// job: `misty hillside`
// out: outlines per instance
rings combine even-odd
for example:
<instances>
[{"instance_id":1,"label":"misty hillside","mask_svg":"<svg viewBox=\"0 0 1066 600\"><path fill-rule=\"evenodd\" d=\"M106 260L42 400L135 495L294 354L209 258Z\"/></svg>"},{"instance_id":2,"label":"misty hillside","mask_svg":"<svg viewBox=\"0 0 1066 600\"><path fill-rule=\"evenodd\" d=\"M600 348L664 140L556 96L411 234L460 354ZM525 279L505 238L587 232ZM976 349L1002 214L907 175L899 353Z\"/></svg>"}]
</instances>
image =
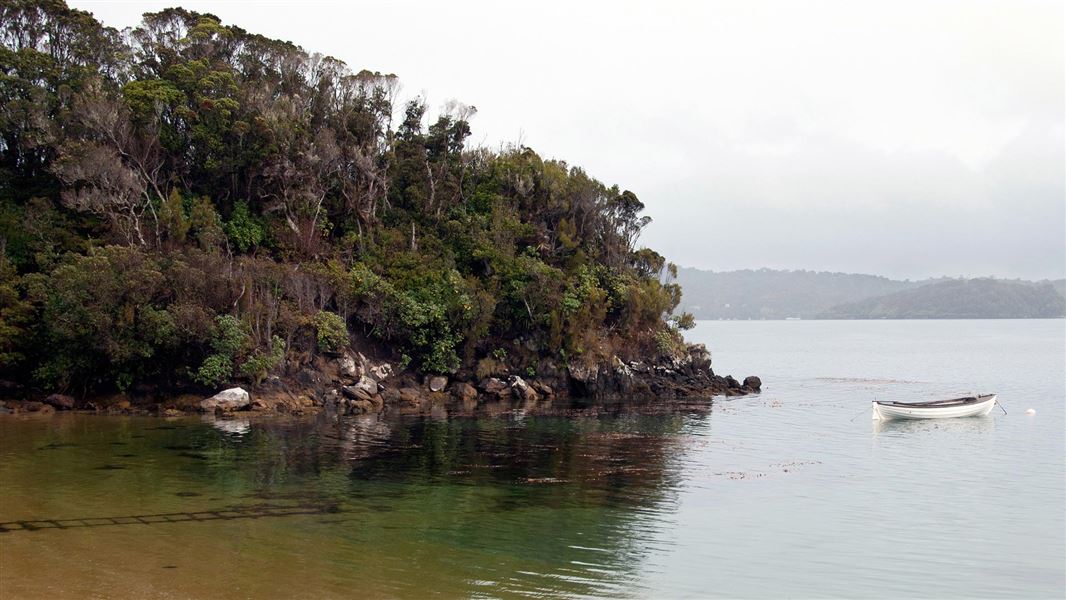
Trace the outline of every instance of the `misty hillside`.
<instances>
[{"instance_id":1,"label":"misty hillside","mask_svg":"<svg viewBox=\"0 0 1066 600\"><path fill-rule=\"evenodd\" d=\"M921 284L916 282L892 280L884 277L869 275L806 271L788 271L767 269L714 272L682 267L678 272L678 280L683 290L682 307L699 319L782 319L792 317L813 318L835 306L914 288Z\"/></svg>"},{"instance_id":2,"label":"misty hillside","mask_svg":"<svg viewBox=\"0 0 1066 600\"><path fill-rule=\"evenodd\" d=\"M912 289L842 305L829 310L819 317L834 319L926 319L949 318L1056 318L1066 316L1066 300L1049 284L1038 285L989 279L946 280Z\"/></svg>"},{"instance_id":3,"label":"misty hillside","mask_svg":"<svg viewBox=\"0 0 1066 600\"><path fill-rule=\"evenodd\" d=\"M806 271L788 271L767 269L714 272L682 267L677 274L683 289L682 308L701 319L861 318L857 316L843 317L859 309L854 304L939 284L964 281L941 278L918 281L896 280L872 275ZM970 280L1005 284L981 288L988 294L998 295L996 300L986 299L985 306L999 306L1001 313L990 313L991 317L1005 318L1021 314L1041 314L1046 307L1039 303L1046 300L1043 292L1031 292L1032 288L1053 290L1059 297L1066 296L1066 280L1032 282L979 279ZM931 296L924 299L931 304L923 309L924 318L948 318L957 312L954 306L942 303ZM960 302L976 303L977 298L961 298ZM1029 293L1018 288L1031 288Z\"/></svg>"}]
</instances>

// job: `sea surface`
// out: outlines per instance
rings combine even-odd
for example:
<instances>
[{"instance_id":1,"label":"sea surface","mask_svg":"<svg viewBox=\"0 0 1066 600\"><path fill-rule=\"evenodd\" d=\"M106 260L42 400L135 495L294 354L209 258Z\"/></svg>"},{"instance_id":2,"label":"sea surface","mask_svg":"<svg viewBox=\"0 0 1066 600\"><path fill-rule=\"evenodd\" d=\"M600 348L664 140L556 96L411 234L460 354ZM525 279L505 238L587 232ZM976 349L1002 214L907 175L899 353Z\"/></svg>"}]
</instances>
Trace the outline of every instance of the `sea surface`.
<instances>
[{"instance_id":1,"label":"sea surface","mask_svg":"<svg viewBox=\"0 0 1066 600\"><path fill-rule=\"evenodd\" d=\"M687 337L711 347L717 373L762 376L765 391L759 396L709 401L557 405L487 405L473 413L351 418L172 419L58 414L52 418L0 416L0 598L368 598L485 597L826 598L1062 598L1066 593L1066 341L1064 320L995 321L825 321L701 322ZM983 418L878 424L870 419L871 399L928 400L972 393L997 392L1005 409Z\"/></svg>"}]
</instances>

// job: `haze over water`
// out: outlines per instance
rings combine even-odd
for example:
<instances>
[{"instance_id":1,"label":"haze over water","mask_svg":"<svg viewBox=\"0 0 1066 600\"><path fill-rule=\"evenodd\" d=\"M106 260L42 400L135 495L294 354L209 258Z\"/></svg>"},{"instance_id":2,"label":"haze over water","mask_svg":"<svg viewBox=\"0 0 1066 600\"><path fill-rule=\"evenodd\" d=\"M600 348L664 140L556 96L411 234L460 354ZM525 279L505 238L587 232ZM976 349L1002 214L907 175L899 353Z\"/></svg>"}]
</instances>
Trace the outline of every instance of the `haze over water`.
<instances>
[{"instance_id":1,"label":"haze over water","mask_svg":"<svg viewBox=\"0 0 1066 600\"><path fill-rule=\"evenodd\" d=\"M0 597L423 597L433 591L447 596L874 597L1062 597L1066 589L1066 491L1063 426L1066 391L1066 341L1062 320L1021 321L830 321L702 322L688 337L713 349L716 372L763 377L763 395L729 400L598 406L484 406L475 414L350 419L176 420L60 415L50 419L0 419ZM997 392L1007 410L982 419L882 424L870 422L870 399L921 400L972 392Z\"/></svg>"}]
</instances>

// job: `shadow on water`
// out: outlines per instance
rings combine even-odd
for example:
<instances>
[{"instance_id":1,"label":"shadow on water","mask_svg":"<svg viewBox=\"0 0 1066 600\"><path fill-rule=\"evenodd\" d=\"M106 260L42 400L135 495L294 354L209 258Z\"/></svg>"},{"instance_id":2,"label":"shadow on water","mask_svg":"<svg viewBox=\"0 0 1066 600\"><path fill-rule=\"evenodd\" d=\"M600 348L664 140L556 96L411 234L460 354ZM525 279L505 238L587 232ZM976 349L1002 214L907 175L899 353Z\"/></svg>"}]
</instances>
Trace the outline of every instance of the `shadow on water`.
<instances>
[{"instance_id":1,"label":"shadow on water","mask_svg":"<svg viewBox=\"0 0 1066 600\"><path fill-rule=\"evenodd\" d=\"M276 517L306 516L336 514L348 512L335 503L307 504L291 506L265 504L245 506L233 506L197 511L144 514L107 517L91 517L60 519L41 519L0 522L0 533L20 532L93 527L104 527L130 525L152 525L187 522L222 521Z\"/></svg>"}]
</instances>

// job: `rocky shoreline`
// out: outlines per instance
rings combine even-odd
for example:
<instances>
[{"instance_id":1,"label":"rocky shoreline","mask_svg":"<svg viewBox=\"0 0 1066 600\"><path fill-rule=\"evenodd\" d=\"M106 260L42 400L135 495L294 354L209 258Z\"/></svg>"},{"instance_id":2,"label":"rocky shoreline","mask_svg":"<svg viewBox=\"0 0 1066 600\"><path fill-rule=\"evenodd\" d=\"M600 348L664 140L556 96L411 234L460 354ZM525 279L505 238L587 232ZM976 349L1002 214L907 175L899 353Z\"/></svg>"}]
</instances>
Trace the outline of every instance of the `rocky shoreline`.
<instances>
[{"instance_id":1,"label":"rocky shoreline","mask_svg":"<svg viewBox=\"0 0 1066 600\"><path fill-rule=\"evenodd\" d=\"M761 391L761 379L752 375L740 382L731 376L716 375L711 367L711 356L703 344L688 345L685 356L643 361L625 361L615 356L609 361L560 367L548 360L524 377L499 364L480 377L470 370L461 370L450 377L397 370L390 361L370 359L360 351L350 350L334 355L321 355L281 376L271 376L259 386L232 387L209 397L189 393L156 398L150 392L139 396L124 394L79 400L66 394L52 394L39 399L9 400L0 403L0 412L48 414L58 410L84 410L113 414L155 414L174 417L189 412L231 413L245 410L262 414L300 414L329 410L341 415L390 412L419 413L438 407L475 408L479 403L511 400L524 403L582 399L597 401L650 400L657 398L709 398L713 396L740 396Z\"/></svg>"}]
</instances>

